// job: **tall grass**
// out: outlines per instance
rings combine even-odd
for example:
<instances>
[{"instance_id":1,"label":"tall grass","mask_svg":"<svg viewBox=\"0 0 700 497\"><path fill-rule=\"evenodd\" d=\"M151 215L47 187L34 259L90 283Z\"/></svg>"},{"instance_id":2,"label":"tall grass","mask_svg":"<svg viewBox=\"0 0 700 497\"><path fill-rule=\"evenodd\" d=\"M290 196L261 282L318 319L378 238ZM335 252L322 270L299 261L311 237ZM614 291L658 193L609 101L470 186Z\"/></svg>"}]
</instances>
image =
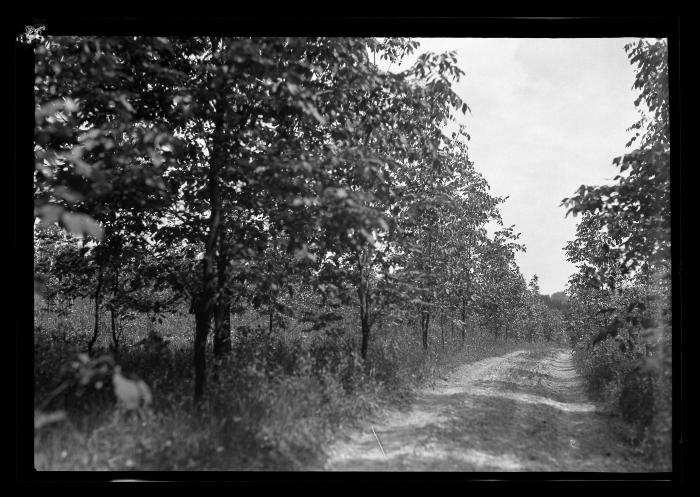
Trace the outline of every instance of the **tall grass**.
<instances>
[{"instance_id":1,"label":"tall grass","mask_svg":"<svg viewBox=\"0 0 700 497\"><path fill-rule=\"evenodd\" d=\"M114 409L115 399L106 383L100 390L92 386L70 389L57 396L46 409L65 411L67 419L36 429L34 451L37 470L173 470L300 469L317 466L335 432L385 403L408 402L415 386L429 384L455 365L509 352L523 345L497 341L477 328L463 343L459 336L432 337L428 351L421 349L419 330L397 326L376 327L366 362L358 356L358 332L349 320L328 328L313 331L294 325L270 334L263 324L265 318L251 311L237 317L237 325L246 332L235 333L232 354L221 362L210 362L206 402L194 407L191 402L193 385L190 342L192 319L182 311L155 325L155 331L169 339L167 347L154 350L136 344L145 337L149 316L137 315L125 323L118 361L124 370L136 373L150 385L155 399L148 413L126 415ZM92 332L92 303L79 300L60 316L38 304L35 314L35 386L37 406L70 372L70 362L83 350ZM109 353L108 322L105 318L94 354Z\"/></svg>"}]
</instances>

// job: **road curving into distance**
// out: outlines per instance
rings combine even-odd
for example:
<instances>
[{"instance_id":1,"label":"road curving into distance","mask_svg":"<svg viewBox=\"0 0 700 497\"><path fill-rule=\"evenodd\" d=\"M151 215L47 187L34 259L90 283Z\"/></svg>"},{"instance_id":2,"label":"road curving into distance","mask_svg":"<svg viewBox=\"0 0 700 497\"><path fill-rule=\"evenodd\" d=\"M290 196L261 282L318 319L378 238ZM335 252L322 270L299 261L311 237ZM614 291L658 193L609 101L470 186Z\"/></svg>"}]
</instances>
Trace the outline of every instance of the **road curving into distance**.
<instances>
[{"instance_id":1,"label":"road curving into distance","mask_svg":"<svg viewBox=\"0 0 700 497\"><path fill-rule=\"evenodd\" d=\"M545 351L517 351L503 356L490 358L458 368L432 388L419 391L409 410L386 410L363 422L360 429L343 434L328 450L324 469L342 471L536 471L645 472L643 464L620 439L612 434L610 425L594 404L588 400L582 381L574 369L569 350L552 349Z\"/></svg>"}]
</instances>

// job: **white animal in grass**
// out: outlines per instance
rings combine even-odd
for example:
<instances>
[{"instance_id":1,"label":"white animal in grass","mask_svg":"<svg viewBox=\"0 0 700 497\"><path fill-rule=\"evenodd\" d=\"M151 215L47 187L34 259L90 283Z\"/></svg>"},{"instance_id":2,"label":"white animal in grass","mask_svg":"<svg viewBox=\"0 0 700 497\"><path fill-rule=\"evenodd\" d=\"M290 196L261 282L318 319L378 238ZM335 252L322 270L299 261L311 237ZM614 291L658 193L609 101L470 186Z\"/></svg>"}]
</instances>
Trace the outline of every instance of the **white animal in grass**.
<instances>
[{"instance_id":1,"label":"white animal in grass","mask_svg":"<svg viewBox=\"0 0 700 497\"><path fill-rule=\"evenodd\" d=\"M120 407L128 411L137 411L143 408L147 408L152 402L152 396L149 386L142 380L135 377L131 378L127 377L122 374L121 367L117 365L113 370L113 381L114 391Z\"/></svg>"}]
</instances>

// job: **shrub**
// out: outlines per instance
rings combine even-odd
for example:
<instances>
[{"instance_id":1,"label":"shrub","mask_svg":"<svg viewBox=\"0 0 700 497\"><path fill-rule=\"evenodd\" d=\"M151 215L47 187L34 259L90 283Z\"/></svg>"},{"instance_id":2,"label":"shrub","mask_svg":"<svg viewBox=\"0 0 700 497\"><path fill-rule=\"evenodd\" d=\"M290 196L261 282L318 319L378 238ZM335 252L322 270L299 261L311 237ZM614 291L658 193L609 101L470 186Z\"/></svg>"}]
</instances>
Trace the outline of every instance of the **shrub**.
<instances>
[{"instance_id":1,"label":"shrub","mask_svg":"<svg viewBox=\"0 0 700 497\"><path fill-rule=\"evenodd\" d=\"M665 470L670 468L671 454L671 393L670 334L666 334L665 340L658 344L656 352L648 356L644 344L621 351L618 341L609 338L590 348L582 343L577 344L574 350L574 361L577 368L587 382L588 388L595 398L602 402L608 411L621 417L631 429L631 440L643 453L651 463ZM629 334L622 337L629 339Z\"/></svg>"}]
</instances>

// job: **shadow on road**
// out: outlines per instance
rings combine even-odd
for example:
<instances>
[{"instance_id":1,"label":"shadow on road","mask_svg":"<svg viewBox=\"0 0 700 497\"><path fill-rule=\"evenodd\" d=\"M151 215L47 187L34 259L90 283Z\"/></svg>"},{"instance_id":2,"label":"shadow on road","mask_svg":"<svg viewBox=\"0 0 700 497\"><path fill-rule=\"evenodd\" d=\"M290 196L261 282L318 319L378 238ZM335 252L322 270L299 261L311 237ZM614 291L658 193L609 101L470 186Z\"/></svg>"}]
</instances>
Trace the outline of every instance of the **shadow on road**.
<instances>
[{"instance_id":1,"label":"shadow on road","mask_svg":"<svg viewBox=\"0 0 700 497\"><path fill-rule=\"evenodd\" d=\"M453 379L431 391L419 393L410 411L392 413L374 427L385 454L381 450L373 433L359 433L337 446L326 467L335 470L508 471L641 471L640 467L634 464L623 446L615 442L593 404L587 402L582 385L574 370L568 353L556 350L539 360L526 353L497 358L476 368L467 368L457 373Z\"/></svg>"}]
</instances>

